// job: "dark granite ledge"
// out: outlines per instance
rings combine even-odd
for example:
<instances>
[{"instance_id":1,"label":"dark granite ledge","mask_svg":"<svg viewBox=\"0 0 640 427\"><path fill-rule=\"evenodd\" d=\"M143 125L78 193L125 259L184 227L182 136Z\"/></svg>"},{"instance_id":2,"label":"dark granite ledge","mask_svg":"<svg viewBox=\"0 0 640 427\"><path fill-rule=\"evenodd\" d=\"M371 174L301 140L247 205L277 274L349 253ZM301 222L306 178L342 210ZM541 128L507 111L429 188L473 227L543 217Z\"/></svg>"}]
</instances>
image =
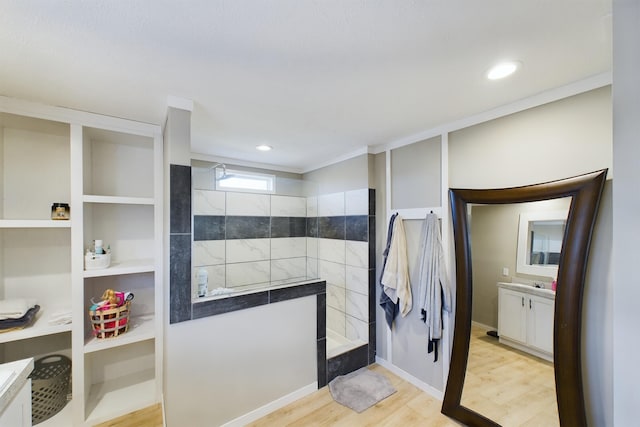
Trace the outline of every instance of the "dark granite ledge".
<instances>
[{"instance_id":1,"label":"dark granite ledge","mask_svg":"<svg viewBox=\"0 0 640 427\"><path fill-rule=\"evenodd\" d=\"M220 298L194 302L192 319L194 319L216 315L278 302L314 295L325 294L326 290L326 281L318 281L307 283L294 285L290 285L273 289L261 290L251 293L245 293L237 295L232 295Z\"/></svg>"}]
</instances>

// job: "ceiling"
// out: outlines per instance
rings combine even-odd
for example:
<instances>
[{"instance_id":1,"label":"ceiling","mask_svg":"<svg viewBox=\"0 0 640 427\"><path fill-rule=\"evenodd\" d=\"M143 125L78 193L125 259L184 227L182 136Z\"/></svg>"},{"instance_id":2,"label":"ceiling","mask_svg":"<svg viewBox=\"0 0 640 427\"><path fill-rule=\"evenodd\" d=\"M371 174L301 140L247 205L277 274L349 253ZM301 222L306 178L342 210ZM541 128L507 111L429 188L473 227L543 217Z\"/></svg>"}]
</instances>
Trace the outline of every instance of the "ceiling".
<instances>
[{"instance_id":1,"label":"ceiling","mask_svg":"<svg viewBox=\"0 0 640 427\"><path fill-rule=\"evenodd\" d=\"M193 100L192 129L192 152L267 164L284 170L305 171L357 151L398 141L455 120L477 114L556 88L611 71L611 0L384 0L226 0L48 1L0 0L0 91L2 95L163 125L169 96ZM502 59L517 59L523 64L517 73L501 81L489 81L483 76L490 66ZM258 152L254 146L265 143L274 147L269 153Z\"/></svg>"}]
</instances>

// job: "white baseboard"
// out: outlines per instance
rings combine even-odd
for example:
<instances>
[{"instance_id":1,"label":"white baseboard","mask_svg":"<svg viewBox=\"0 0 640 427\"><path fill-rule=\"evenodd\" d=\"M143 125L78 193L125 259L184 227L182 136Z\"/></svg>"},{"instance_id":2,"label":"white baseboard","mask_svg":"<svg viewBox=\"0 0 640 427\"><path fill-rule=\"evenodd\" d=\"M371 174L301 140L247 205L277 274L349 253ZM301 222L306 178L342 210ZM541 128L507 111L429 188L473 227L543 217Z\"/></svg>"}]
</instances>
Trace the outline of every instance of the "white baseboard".
<instances>
[{"instance_id":1,"label":"white baseboard","mask_svg":"<svg viewBox=\"0 0 640 427\"><path fill-rule=\"evenodd\" d=\"M396 375L409 382L417 387L423 391L427 393L441 401L443 400L444 393L441 391L436 389L430 385L401 369L382 358L376 357L376 363L387 369Z\"/></svg>"},{"instance_id":2,"label":"white baseboard","mask_svg":"<svg viewBox=\"0 0 640 427\"><path fill-rule=\"evenodd\" d=\"M267 415L289 404L318 390L318 383L314 382L278 399L271 402L250 412L232 420L222 425L221 427L242 427Z\"/></svg>"}]
</instances>

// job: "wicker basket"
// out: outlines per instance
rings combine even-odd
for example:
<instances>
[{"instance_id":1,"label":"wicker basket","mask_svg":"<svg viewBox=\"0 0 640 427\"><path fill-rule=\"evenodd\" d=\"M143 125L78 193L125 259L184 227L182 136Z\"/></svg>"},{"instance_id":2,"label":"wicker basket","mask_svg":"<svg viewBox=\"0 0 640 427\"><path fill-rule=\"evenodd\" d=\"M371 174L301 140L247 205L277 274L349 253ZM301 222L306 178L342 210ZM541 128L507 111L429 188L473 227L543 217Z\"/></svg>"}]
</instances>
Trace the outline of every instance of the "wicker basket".
<instances>
[{"instance_id":1,"label":"wicker basket","mask_svg":"<svg viewBox=\"0 0 640 427\"><path fill-rule=\"evenodd\" d=\"M125 333L128 331L130 310L130 302L128 301L120 307L114 307L95 311L89 310L89 315L94 335L98 338L107 338L116 337Z\"/></svg>"},{"instance_id":2,"label":"wicker basket","mask_svg":"<svg viewBox=\"0 0 640 427\"><path fill-rule=\"evenodd\" d=\"M30 376L32 383L32 424L35 425L52 417L64 408L68 401L68 397L70 390L71 366L71 360L65 356L61 355L50 355L34 361L34 369Z\"/></svg>"}]
</instances>

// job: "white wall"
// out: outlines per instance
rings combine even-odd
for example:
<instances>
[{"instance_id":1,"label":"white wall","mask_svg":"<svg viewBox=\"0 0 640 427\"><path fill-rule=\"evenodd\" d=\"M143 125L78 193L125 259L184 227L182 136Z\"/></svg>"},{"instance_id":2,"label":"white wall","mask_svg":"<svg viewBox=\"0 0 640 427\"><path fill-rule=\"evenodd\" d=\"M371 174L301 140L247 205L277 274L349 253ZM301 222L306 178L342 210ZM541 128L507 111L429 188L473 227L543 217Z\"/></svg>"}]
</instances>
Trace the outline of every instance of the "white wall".
<instances>
[{"instance_id":1,"label":"white wall","mask_svg":"<svg viewBox=\"0 0 640 427\"><path fill-rule=\"evenodd\" d=\"M316 382L316 295L175 324L167 326L167 338L165 384L167 426L211 427L221 425L295 391Z\"/></svg>"},{"instance_id":2,"label":"white wall","mask_svg":"<svg viewBox=\"0 0 640 427\"><path fill-rule=\"evenodd\" d=\"M637 268L640 252L638 241L640 234L640 222L637 215L640 210L640 192L638 188L640 181L639 161L640 157L640 85L637 80L640 67L640 3L636 0L613 0L613 92L614 130L613 159L617 171L613 189L613 278L615 285L613 292L613 326L614 364L614 425L619 426L637 425L638 421L638 403L640 399L640 377L637 366L640 343L637 328L639 317L638 303L640 299Z\"/></svg>"},{"instance_id":3,"label":"white wall","mask_svg":"<svg viewBox=\"0 0 640 427\"><path fill-rule=\"evenodd\" d=\"M449 135L449 187L490 188L523 185L568 177L612 166L612 116L609 86L527 110L454 132ZM610 169L608 179L614 177Z\"/></svg>"},{"instance_id":4,"label":"white wall","mask_svg":"<svg viewBox=\"0 0 640 427\"><path fill-rule=\"evenodd\" d=\"M455 132L449 135L449 175L451 187L484 188L513 186L553 180L612 166L612 130L610 89L605 87ZM613 367L613 344L611 335L612 321L611 238L612 228L611 211L610 180L606 187L595 229L584 293L583 318L583 373L587 414L590 425L612 425Z\"/></svg>"}]
</instances>

